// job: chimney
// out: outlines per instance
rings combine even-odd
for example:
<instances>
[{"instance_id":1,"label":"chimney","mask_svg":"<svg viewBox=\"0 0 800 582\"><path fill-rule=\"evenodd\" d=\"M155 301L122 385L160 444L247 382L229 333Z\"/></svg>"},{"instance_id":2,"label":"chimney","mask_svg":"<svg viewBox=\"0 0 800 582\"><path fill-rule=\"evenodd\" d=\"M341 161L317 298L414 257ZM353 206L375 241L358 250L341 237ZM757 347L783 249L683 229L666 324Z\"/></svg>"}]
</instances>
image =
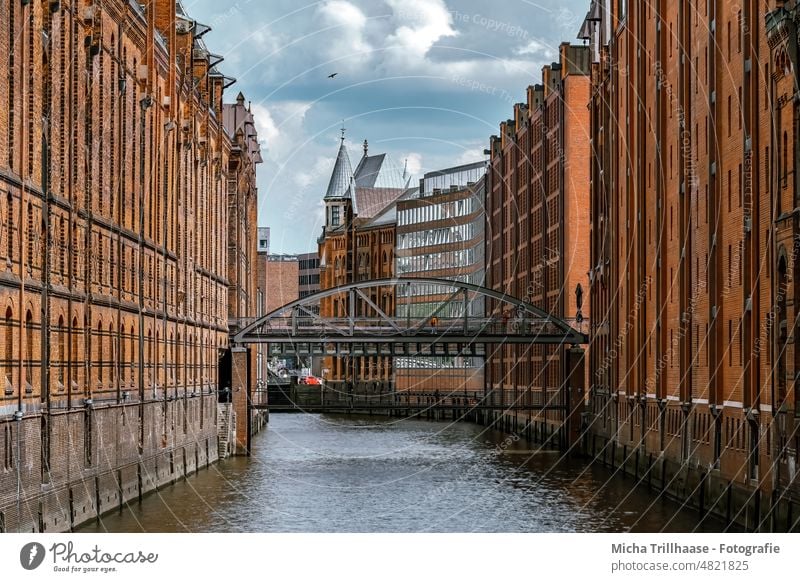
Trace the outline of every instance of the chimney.
<instances>
[{"instance_id":1,"label":"chimney","mask_svg":"<svg viewBox=\"0 0 800 582\"><path fill-rule=\"evenodd\" d=\"M176 0L154 0L150 12L154 29L159 31L165 39L168 56L168 62L175 62L176 54ZM176 82L175 67L168 67L167 76L166 96L171 98L175 91ZM170 106L167 108L172 112L172 99L170 99ZM152 61L151 66L156 65Z\"/></svg>"}]
</instances>

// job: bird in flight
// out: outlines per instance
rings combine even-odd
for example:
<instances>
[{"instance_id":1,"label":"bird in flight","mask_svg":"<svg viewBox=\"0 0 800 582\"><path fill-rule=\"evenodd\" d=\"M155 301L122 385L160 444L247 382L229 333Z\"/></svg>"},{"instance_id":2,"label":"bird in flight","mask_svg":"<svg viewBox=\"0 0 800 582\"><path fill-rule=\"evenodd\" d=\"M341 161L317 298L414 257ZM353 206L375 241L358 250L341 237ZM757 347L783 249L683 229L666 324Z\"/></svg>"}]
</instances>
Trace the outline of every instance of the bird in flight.
<instances>
[{"instance_id":1,"label":"bird in flight","mask_svg":"<svg viewBox=\"0 0 800 582\"><path fill-rule=\"evenodd\" d=\"M329 75L328 74L328 78L332 78L331 79L335 77L335 76L339 74L337 73L333 73Z\"/></svg>"}]
</instances>

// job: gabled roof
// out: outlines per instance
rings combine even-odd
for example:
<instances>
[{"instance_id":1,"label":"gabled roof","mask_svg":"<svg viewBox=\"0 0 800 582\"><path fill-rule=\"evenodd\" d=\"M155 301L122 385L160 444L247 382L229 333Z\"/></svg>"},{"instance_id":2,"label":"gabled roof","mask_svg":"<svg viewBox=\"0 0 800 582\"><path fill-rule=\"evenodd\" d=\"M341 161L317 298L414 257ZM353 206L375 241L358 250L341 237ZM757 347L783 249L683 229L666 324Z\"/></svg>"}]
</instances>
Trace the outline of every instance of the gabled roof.
<instances>
[{"instance_id":1,"label":"gabled roof","mask_svg":"<svg viewBox=\"0 0 800 582\"><path fill-rule=\"evenodd\" d=\"M402 196L407 193L411 177L397 167L386 154L367 155L365 141L365 152L353 172L344 138L342 135L338 154L324 199L351 199L355 218L363 225L382 214Z\"/></svg>"},{"instance_id":2,"label":"gabled roof","mask_svg":"<svg viewBox=\"0 0 800 582\"><path fill-rule=\"evenodd\" d=\"M223 125L225 130L231 138L235 140L240 134L244 144L247 154L251 157L254 163L262 163L263 159L261 154L261 150L255 125L255 120L250 107L245 105L245 97L241 92L237 95L236 104L223 104Z\"/></svg>"},{"instance_id":3,"label":"gabled roof","mask_svg":"<svg viewBox=\"0 0 800 582\"><path fill-rule=\"evenodd\" d=\"M361 159L355 171L356 186L360 188L391 188L404 189L408 187L408 180L404 171L400 170L386 154L379 154L372 156L364 155Z\"/></svg>"}]
</instances>

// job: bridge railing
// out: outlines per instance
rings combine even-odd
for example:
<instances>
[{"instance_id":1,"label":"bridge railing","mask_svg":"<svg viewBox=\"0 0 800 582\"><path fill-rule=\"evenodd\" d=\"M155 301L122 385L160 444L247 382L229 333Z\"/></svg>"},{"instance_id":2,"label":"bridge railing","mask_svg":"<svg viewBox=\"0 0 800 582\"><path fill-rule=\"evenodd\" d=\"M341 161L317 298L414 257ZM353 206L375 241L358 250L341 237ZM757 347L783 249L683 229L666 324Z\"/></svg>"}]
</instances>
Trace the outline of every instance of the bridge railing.
<instances>
[{"instance_id":1,"label":"bridge railing","mask_svg":"<svg viewBox=\"0 0 800 582\"><path fill-rule=\"evenodd\" d=\"M425 319L359 317L351 319L347 318L323 318L300 317L293 319L287 316L273 319L266 323L259 329L259 333L299 337L314 337L356 334L373 335L401 335L425 333L433 335L519 335L532 336L545 333L558 334L560 330L556 323L544 318L519 318L505 320L501 318L471 317L465 321L463 318L437 318L436 323Z\"/></svg>"},{"instance_id":2,"label":"bridge railing","mask_svg":"<svg viewBox=\"0 0 800 582\"><path fill-rule=\"evenodd\" d=\"M486 407L516 409L558 409L565 405L560 390L529 390L516 393L501 390L453 391L455 392L393 390L390 386L375 382L369 382L353 387L345 383L319 386L293 385L271 385L269 389L269 406L273 408L298 408L311 407L316 408L391 409L438 407L468 409Z\"/></svg>"}]
</instances>

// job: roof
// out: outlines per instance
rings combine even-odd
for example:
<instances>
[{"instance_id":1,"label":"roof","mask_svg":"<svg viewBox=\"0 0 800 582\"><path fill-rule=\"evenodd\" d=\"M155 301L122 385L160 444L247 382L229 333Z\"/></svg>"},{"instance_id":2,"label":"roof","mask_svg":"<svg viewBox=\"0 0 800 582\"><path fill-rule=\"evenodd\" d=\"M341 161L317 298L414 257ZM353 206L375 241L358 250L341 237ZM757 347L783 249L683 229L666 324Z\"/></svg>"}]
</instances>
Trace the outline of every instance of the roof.
<instances>
[{"instance_id":1,"label":"roof","mask_svg":"<svg viewBox=\"0 0 800 582\"><path fill-rule=\"evenodd\" d=\"M252 158L254 163L259 163L263 162L260 146L256 129L254 117L249 106L245 106L245 96L240 92L237 96L236 104L223 104L223 123L225 130L232 139L237 139L237 134L241 133L242 138L247 148L247 154Z\"/></svg>"},{"instance_id":2,"label":"roof","mask_svg":"<svg viewBox=\"0 0 800 582\"><path fill-rule=\"evenodd\" d=\"M393 188L357 188L357 196L359 209L358 218L367 220L376 216L389 205L397 200L405 193L405 189Z\"/></svg>"},{"instance_id":3,"label":"roof","mask_svg":"<svg viewBox=\"0 0 800 582\"><path fill-rule=\"evenodd\" d=\"M363 224L378 216L407 192L411 178L404 170L400 170L391 160L387 154L368 155L366 149L355 170L353 172L344 137L342 136L340 146L324 199L352 199L354 216Z\"/></svg>"},{"instance_id":4,"label":"roof","mask_svg":"<svg viewBox=\"0 0 800 582\"><path fill-rule=\"evenodd\" d=\"M344 198L353 200L354 212L357 212L357 201L353 195L356 187L352 168L345 144L344 136L342 136L340 145L337 157L325 195L325 199L338 198Z\"/></svg>"},{"instance_id":5,"label":"roof","mask_svg":"<svg viewBox=\"0 0 800 582\"><path fill-rule=\"evenodd\" d=\"M412 197L418 192L419 188L410 188L403 191L400 196L399 196L388 204L371 219L367 222L369 226L380 226L388 224L395 224L397 221L397 202L408 197Z\"/></svg>"}]
</instances>

